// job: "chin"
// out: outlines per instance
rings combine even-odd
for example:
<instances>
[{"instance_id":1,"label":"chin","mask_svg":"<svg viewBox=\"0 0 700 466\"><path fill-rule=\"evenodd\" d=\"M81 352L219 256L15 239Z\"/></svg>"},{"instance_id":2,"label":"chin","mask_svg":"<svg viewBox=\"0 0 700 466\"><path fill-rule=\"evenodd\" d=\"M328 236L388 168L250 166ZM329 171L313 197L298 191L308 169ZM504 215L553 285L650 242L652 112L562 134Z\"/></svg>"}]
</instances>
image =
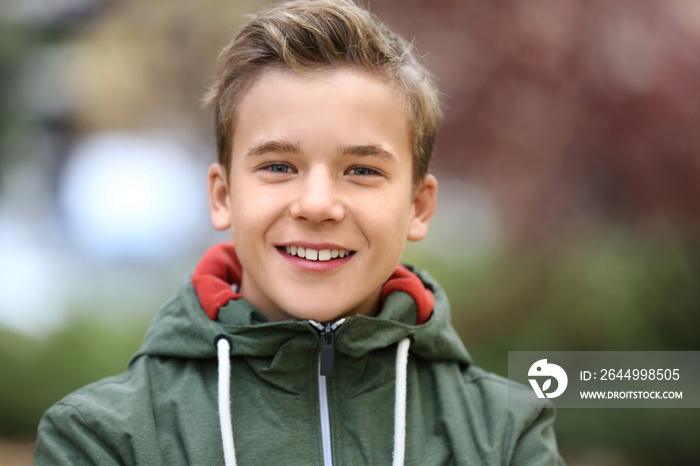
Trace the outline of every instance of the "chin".
<instances>
[{"instance_id":1,"label":"chin","mask_svg":"<svg viewBox=\"0 0 700 466\"><path fill-rule=\"evenodd\" d=\"M344 295L336 292L328 292L327 287L305 287L279 294L276 306L292 318L300 320L314 320L320 322L330 322L357 314L364 301L356 299L347 299L357 297Z\"/></svg>"}]
</instances>

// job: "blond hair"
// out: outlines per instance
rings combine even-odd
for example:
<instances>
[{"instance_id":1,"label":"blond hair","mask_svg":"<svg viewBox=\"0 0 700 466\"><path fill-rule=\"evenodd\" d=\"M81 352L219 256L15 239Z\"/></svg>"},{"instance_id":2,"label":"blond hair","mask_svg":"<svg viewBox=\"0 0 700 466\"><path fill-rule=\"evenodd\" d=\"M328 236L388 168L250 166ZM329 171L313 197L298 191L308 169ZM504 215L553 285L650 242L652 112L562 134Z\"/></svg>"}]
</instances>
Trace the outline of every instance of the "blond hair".
<instances>
[{"instance_id":1,"label":"blond hair","mask_svg":"<svg viewBox=\"0 0 700 466\"><path fill-rule=\"evenodd\" d=\"M204 102L215 106L217 145L219 161L229 172L231 161L231 145L237 117L236 108L244 92L266 71L272 68L288 69L302 74L347 66L367 70L389 79L405 96L410 122L411 140L413 152L413 176L414 186L427 172L433 149L435 130L442 116L437 88L429 72L414 54L411 45L388 28L373 15L350 0L296 0L283 3L263 11L242 27L232 40L220 53L213 82L204 98Z\"/></svg>"}]
</instances>

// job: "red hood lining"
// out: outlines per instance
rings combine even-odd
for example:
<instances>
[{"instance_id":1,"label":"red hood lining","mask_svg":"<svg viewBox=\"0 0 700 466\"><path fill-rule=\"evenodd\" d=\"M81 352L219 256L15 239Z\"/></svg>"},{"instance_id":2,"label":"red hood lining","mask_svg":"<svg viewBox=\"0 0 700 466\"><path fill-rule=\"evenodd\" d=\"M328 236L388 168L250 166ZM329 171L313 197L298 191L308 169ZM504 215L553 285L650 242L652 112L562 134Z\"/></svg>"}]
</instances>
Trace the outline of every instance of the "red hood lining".
<instances>
[{"instance_id":1,"label":"red hood lining","mask_svg":"<svg viewBox=\"0 0 700 466\"><path fill-rule=\"evenodd\" d=\"M220 308L232 300L243 297L231 288L231 283L240 284L242 276L242 267L235 250L234 243L221 243L214 246L207 251L195 269L192 279L201 307L210 319L216 320ZM418 276L403 265L399 265L382 287L381 302L383 304L387 296L394 291L403 291L409 294L416 303L418 312L416 325L421 325L429 319L434 306L434 295L423 283Z\"/></svg>"}]
</instances>

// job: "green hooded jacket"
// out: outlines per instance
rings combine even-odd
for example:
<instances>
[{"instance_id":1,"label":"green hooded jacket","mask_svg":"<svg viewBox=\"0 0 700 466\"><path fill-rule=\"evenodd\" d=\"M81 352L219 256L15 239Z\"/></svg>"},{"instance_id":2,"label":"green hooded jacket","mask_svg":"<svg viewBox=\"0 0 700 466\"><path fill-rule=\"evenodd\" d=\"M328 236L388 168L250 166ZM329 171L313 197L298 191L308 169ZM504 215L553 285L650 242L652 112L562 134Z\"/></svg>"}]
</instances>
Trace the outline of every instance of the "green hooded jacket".
<instances>
[{"instance_id":1,"label":"green hooded jacket","mask_svg":"<svg viewBox=\"0 0 700 466\"><path fill-rule=\"evenodd\" d=\"M294 320L271 323L230 286L240 275L240 266L231 243L210 249L193 274L155 318L144 343L123 374L94 383L71 394L49 409L41 420L35 454L35 465L53 464L224 465L225 448L230 460L242 465L386 465L395 462L416 465L547 465L564 464L557 450L553 426L555 409L528 396L526 389L476 367L450 323L449 305L442 289L425 273L399 267L384 287L381 311L376 317L354 316L333 327L309 321ZM521 405L509 404L508 389L523 392ZM319 375L332 369L333 375Z\"/></svg>"}]
</instances>

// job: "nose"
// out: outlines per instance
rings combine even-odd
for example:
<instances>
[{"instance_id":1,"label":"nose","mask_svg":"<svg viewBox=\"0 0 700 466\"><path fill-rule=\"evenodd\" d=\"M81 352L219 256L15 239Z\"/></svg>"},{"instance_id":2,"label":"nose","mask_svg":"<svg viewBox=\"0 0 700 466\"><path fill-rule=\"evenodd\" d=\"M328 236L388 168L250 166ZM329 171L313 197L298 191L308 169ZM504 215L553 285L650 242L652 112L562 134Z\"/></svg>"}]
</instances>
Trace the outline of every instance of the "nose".
<instances>
[{"instance_id":1,"label":"nose","mask_svg":"<svg viewBox=\"0 0 700 466\"><path fill-rule=\"evenodd\" d=\"M304 219L313 223L320 223L328 221L338 222L344 218L344 208L340 199L338 182L334 178L325 168L319 167L309 171L307 175L300 181L296 197L291 204L290 210L293 218Z\"/></svg>"}]
</instances>

